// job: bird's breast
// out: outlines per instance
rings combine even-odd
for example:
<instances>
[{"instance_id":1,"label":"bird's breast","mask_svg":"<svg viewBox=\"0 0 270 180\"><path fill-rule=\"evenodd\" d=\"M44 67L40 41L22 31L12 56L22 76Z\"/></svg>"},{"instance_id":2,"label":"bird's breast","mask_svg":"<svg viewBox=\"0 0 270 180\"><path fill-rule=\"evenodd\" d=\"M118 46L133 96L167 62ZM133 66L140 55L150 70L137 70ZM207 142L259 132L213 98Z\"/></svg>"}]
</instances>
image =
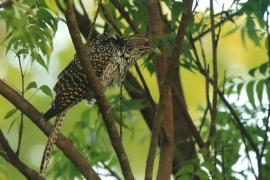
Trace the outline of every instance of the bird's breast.
<instances>
[{"instance_id":1,"label":"bird's breast","mask_svg":"<svg viewBox=\"0 0 270 180\"><path fill-rule=\"evenodd\" d=\"M119 58L110 62L107 66L103 73L103 75L101 79L103 84L105 88L106 89L107 89L114 85L120 85L124 79L125 77L125 75L128 69L126 62L124 58Z\"/></svg>"}]
</instances>

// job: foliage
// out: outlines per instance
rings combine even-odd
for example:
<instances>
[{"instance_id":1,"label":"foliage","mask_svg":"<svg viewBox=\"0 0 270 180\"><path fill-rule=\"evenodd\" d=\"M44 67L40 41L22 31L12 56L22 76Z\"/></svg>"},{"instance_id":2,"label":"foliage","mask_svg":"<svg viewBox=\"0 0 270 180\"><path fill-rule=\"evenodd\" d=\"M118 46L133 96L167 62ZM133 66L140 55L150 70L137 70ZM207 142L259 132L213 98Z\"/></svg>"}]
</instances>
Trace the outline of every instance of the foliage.
<instances>
[{"instance_id":1,"label":"foliage","mask_svg":"<svg viewBox=\"0 0 270 180\"><path fill-rule=\"evenodd\" d=\"M210 148L197 148L196 157L183 162L174 175L176 179L190 179L196 176L202 179L237 179L237 177L248 178L250 174L258 177L257 166L260 159L262 166L263 178L270 176L270 159L268 138L265 134L269 125L270 83L269 70L269 59L262 64L249 70L247 74L242 77L226 77L220 85L219 89L224 88L222 92L226 99L229 99L230 105L255 144L262 153L262 158L257 152L256 159L250 159L250 154L256 151L239 127L235 118L221 99L218 103L216 123L217 130L215 136L209 140ZM24 0L22 1L13 1L13 5L0 11L0 17L5 23L7 35L2 43L6 45L6 52L14 52L16 57L20 57L25 61L36 62L48 72L50 57L53 50L53 41L61 14L55 1L46 1ZM90 108L84 109L68 137L93 166L96 171L100 170L107 175L112 175L111 170L117 171L119 167L116 157L108 141L104 125L98 112L98 107L94 105ZM237 8L233 10L227 9L215 14L215 22L231 21L237 24L236 28L224 34L228 37L238 30L244 46L248 39L261 48L268 48L265 16L269 5L269 1L261 0L249 0L243 3L236 0L234 4ZM196 60L195 53L190 41L191 37L196 37L210 29L209 8L203 12L197 13L195 8L194 14L188 26L188 33L182 45L182 55L179 61L178 66L194 73L203 74L207 82L211 72L209 68L210 61L205 61L203 43L198 52L200 60ZM155 37L154 44L167 50L168 58L171 55L178 26L183 7L183 2L171 0L160 0L160 7L164 12L161 17L164 28L165 35L161 37ZM124 91L121 105L118 89L116 93L109 93L108 98L112 105L113 114L117 123L130 132L135 133L132 121L136 120L136 112L148 105L140 99L133 99ZM148 35L149 25L147 17L149 13L144 1L135 1L120 0L121 5L125 8L141 33ZM56 150L54 155L54 159L48 175L54 179L61 177L69 179L84 179L78 171L62 153ZM125 36L133 33L131 27L126 23L124 18L110 1L105 1L105 6L113 20ZM37 82L29 81L25 89L26 93L41 91L52 99L53 91L46 85L39 86ZM113 36L115 31L106 21L105 17L100 13L102 20L96 24L98 30ZM143 66L152 76L157 72L153 56L148 56L145 60ZM202 125L201 137L205 140L208 136L211 118L208 113L203 119L207 122ZM19 113L15 107L5 113L4 119L13 119ZM242 160L249 161L248 168L239 171L234 168ZM230 20L239 17L246 17L241 21ZM229 17L238 11L234 17ZM199 46L195 42L195 49ZM200 68L204 68L205 75ZM217 33L220 26L215 29ZM210 107L204 107L203 111ZM251 161L257 161L256 165Z\"/></svg>"}]
</instances>

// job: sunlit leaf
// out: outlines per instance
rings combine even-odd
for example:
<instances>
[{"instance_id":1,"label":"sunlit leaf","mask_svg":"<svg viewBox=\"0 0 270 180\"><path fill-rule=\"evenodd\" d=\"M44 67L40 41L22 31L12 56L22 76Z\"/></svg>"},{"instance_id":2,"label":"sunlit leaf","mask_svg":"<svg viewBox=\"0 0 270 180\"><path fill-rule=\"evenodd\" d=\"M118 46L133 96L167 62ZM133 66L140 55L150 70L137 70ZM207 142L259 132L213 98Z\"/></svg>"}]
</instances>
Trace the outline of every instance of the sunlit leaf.
<instances>
[{"instance_id":1,"label":"sunlit leaf","mask_svg":"<svg viewBox=\"0 0 270 180\"><path fill-rule=\"evenodd\" d=\"M268 97L269 102L270 100L270 77L268 77L265 82L267 95Z\"/></svg>"},{"instance_id":2,"label":"sunlit leaf","mask_svg":"<svg viewBox=\"0 0 270 180\"><path fill-rule=\"evenodd\" d=\"M259 101L261 105L262 103L263 89L265 82L265 80L263 79L259 81L258 82L256 86L256 93Z\"/></svg>"},{"instance_id":3,"label":"sunlit leaf","mask_svg":"<svg viewBox=\"0 0 270 180\"><path fill-rule=\"evenodd\" d=\"M30 82L27 86L25 90L28 90L34 88L36 89L37 87L37 85L35 81L31 81L33 82Z\"/></svg>"},{"instance_id":4,"label":"sunlit leaf","mask_svg":"<svg viewBox=\"0 0 270 180\"><path fill-rule=\"evenodd\" d=\"M15 108L10 110L5 114L4 119L7 119L14 115L17 111L17 108L16 110Z\"/></svg>"},{"instance_id":5,"label":"sunlit leaf","mask_svg":"<svg viewBox=\"0 0 270 180\"><path fill-rule=\"evenodd\" d=\"M255 108L256 108L254 96L254 86L255 82L254 81L250 81L247 85L246 90L249 101L255 110Z\"/></svg>"},{"instance_id":6,"label":"sunlit leaf","mask_svg":"<svg viewBox=\"0 0 270 180\"><path fill-rule=\"evenodd\" d=\"M45 62L41 56L41 55L35 52L32 52L32 57L43 67L47 70L47 66Z\"/></svg>"},{"instance_id":7,"label":"sunlit leaf","mask_svg":"<svg viewBox=\"0 0 270 180\"><path fill-rule=\"evenodd\" d=\"M265 62L267 63L262 63L264 64L260 65L259 70L261 74L265 74L266 73L269 66L269 62Z\"/></svg>"},{"instance_id":8,"label":"sunlit leaf","mask_svg":"<svg viewBox=\"0 0 270 180\"><path fill-rule=\"evenodd\" d=\"M9 127L7 132L9 133L15 123L17 119L15 118L11 123Z\"/></svg>"},{"instance_id":9,"label":"sunlit leaf","mask_svg":"<svg viewBox=\"0 0 270 180\"><path fill-rule=\"evenodd\" d=\"M39 89L41 89L41 91L47 95L52 98L53 96L51 89L46 85L42 85Z\"/></svg>"}]
</instances>

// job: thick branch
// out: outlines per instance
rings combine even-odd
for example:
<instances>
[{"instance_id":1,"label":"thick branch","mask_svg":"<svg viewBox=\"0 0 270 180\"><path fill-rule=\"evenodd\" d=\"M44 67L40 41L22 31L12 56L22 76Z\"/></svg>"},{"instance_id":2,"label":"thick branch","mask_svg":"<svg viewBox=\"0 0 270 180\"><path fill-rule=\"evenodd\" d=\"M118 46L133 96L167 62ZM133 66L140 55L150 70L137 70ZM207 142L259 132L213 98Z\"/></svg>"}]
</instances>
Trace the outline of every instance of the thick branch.
<instances>
[{"instance_id":1,"label":"thick branch","mask_svg":"<svg viewBox=\"0 0 270 180\"><path fill-rule=\"evenodd\" d=\"M105 122L111 141L116 153L124 176L126 180L134 179L128 160L127 156L122 143L113 119L112 114L110 110L110 106L104 95L104 91L102 85L96 75L90 62L88 58L88 54L83 45L75 15L70 1L66 0L65 2L66 8L66 14L67 23L71 37L77 53L78 53L80 61L82 65L83 69L87 76L88 82L90 88L93 92L97 101L98 106L100 107L100 111Z\"/></svg>"},{"instance_id":2,"label":"thick branch","mask_svg":"<svg viewBox=\"0 0 270 180\"><path fill-rule=\"evenodd\" d=\"M187 123L186 125L187 120L181 120L185 118L181 113L179 110L179 101L175 100L176 104L174 104L175 110L177 110L174 114L174 123L176 123L176 127L183 129L180 131L176 131L174 135L176 139L177 142L181 142L181 144L174 147L174 172L177 172L177 169L182 165L181 161L184 160L188 159L192 156L194 156L194 143L187 141L187 139L189 139L192 134L189 130L189 128L186 128ZM147 107L142 109L141 110L141 114L142 113L147 124L150 129L154 129L152 127L152 123L154 119L154 114L151 108L147 108L149 106L145 106ZM133 97L143 99L142 97L144 93L142 89L140 92L138 88L134 88L137 90L128 89L129 94ZM174 82L174 84L179 84L179 86L177 86L179 92L182 92L181 87L180 79L179 78L177 73L177 75L175 74L174 78L172 78ZM133 86L136 81L132 80L131 76L127 76L127 82L130 82ZM132 21L127 14L121 14L125 19L128 22ZM160 78L160 71L159 67L166 68L162 65L162 61L158 61L161 62L157 69L158 75ZM183 154L187 155L185 157L183 156L178 156L180 150ZM153 31L152 25L152 23L150 29L151 33L149 34L153 34L152 29ZM135 21L130 23L128 23L129 25L134 24L136 25ZM163 129L165 129L165 127L164 126L168 124L166 123L163 124ZM120 13L122 12L122 11L118 9ZM161 12L161 8L159 7L160 12ZM166 133L166 130L162 131ZM157 22L155 21L150 21L153 22ZM120 9L124 9L123 7ZM127 85L126 88L128 87ZM167 134L165 135L168 136Z\"/></svg>"},{"instance_id":3,"label":"thick branch","mask_svg":"<svg viewBox=\"0 0 270 180\"><path fill-rule=\"evenodd\" d=\"M181 46L183 42L185 34L186 34L187 27L190 17L191 19L192 13L192 8L193 0L185 0L184 3L183 12L182 10L182 15L176 37L175 42L173 49L171 60L170 68L173 69L175 65L176 65L181 54Z\"/></svg>"},{"instance_id":4,"label":"thick branch","mask_svg":"<svg viewBox=\"0 0 270 180\"><path fill-rule=\"evenodd\" d=\"M12 149L5 138L4 135L0 129L0 154L5 160L11 164L24 175L27 179L38 180L43 180L44 178L40 176L37 172L31 169L19 159L15 152Z\"/></svg>"},{"instance_id":5,"label":"thick branch","mask_svg":"<svg viewBox=\"0 0 270 180\"><path fill-rule=\"evenodd\" d=\"M144 88L146 94L150 103L151 103L152 107L154 110L155 112L156 106L156 105L151 95L150 91L144 78L137 63L135 63L135 67L137 74L138 74ZM103 5L102 2L100 5L104 16L105 16L106 19L112 26L119 35L123 35L121 31L113 21L111 17L106 9ZM120 9L122 9L122 7L123 6L119 5ZM136 27L135 24L134 26Z\"/></svg>"},{"instance_id":6,"label":"thick branch","mask_svg":"<svg viewBox=\"0 0 270 180\"><path fill-rule=\"evenodd\" d=\"M168 84L164 84L164 76L167 70L167 58L165 48L161 48L161 56L157 59L156 63L158 80L159 84L160 94L160 99L158 104L155 122L153 124L152 135L148 155L146 165L145 175L145 179L149 180L152 179L153 173L153 168L156 151L158 145L158 141L161 133L160 134L162 125L165 131L166 137L162 138L161 144L160 145L161 151L158 170L157 179L169 179L172 170L173 152L173 128L174 130L173 124L172 99L171 90ZM153 38L163 36L164 34L161 17L161 12L159 11L158 2L155 0L148 0L147 3L148 13L149 31L152 37Z\"/></svg>"},{"instance_id":7,"label":"thick branch","mask_svg":"<svg viewBox=\"0 0 270 180\"><path fill-rule=\"evenodd\" d=\"M0 79L0 94L9 101L18 109L21 111L35 124L48 136L49 136L52 127L53 126L49 123L44 124L40 121L42 114L26 100L17 92L10 87L4 82ZM80 153L71 142L71 141L67 139L60 133L57 139L56 144L63 152L73 163L83 175L86 179L91 177L93 179L99 179L97 174L95 172L91 167L87 161Z\"/></svg>"}]
</instances>

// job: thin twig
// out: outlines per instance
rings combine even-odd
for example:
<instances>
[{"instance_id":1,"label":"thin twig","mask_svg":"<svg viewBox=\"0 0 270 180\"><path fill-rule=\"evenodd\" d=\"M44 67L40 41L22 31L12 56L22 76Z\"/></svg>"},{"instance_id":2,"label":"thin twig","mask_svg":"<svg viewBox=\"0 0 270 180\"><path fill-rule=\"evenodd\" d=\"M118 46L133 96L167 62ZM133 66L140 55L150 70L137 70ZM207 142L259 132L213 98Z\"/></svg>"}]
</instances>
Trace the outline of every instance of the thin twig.
<instances>
[{"instance_id":1,"label":"thin twig","mask_svg":"<svg viewBox=\"0 0 270 180\"><path fill-rule=\"evenodd\" d=\"M0 129L0 152L1 150L0 156L2 156L6 161L12 165L19 171L28 179L43 180L44 180L44 178L40 176L37 172L31 169L19 159L15 152L12 149L8 143L2 131Z\"/></svg>"},{"instance_id":2,"label":"thin twig","mask_svg":"<svg viewBox=\"0 0 270 180\"><path fill-rule=\"evenodd\" d=\"M262 180L263 178L262 161L264 154L265 149L268 141L268 135L267 135L269 131L270 127L269 128L270 116L270 103L268 100L269 105L268 106L268 111L267 116L265 120L265 130L263 140L263 142L260 154L257 156L258 162L258 176L259 180ZM267 42L268 48L267 46L268 63L268 74L270 77L270 40L269 23L269 18L270 14L268 8L266 13L267 17L266 22Z\"/></svg>"},{"instance_id":3,"label":"thin twig","mask_svg":"<svg viewBox=\"0 0 270 180\"><path fill-rule=\"evenodd\" d=\"M222 143L221 149L222 163L221 165L222 169L222 180L226 180L225 164L225 156L224 147L224 143Z\"/></svg>"},{"instance_id":4,"label":"thin twig","mask_svg":"<svg viewBox=\"0 0 270 180\"><path fill-rule=\"evenodd\" d=\"M122 127L123 123L123 86L121 82L120 89L120 137L122 142L123 138L122 140L123 131Z\"/></svg>"},{"instance_id":5,"label":"thin twig","mask_svg":"<svg viewBox=\"0 0 270 180\"><path fill-rule=\"evenodd\" d=\"M135 33L138 33L139 31L137 27L138 27L135 23L129 16L128 12L126 12L126 11L122 6L118 0L111 0L112 4L117 8L120 13L125 19L131 28Z\"/></svg>"},{"instance_id":6,"label":"thin twig","mask_svg":"<svg viewBox=\"0 0 270 180\"><path fill-rule=\"evenodd\" d=\"M218 88L218 94L220 98L224 104L230 112L230 113L234 120L235 124L239 129L241 132L247 139L250 145L254 151L258 153L259 151L257 146L247 130L246 129L241 121L238 116L234 109L231 105L227 100L225 97L224 93L220 90ZM206 77L208 76L209 80L210 83L213 84L213 81L209 76L208 72L202 67L200 63L197 63L199 71L202 75ZM192 38L193 40L195 39L193 38ZM198 60L197 60L198 62L200 61Z\"/></svg>"},{"instance_id":7,"label":"thin twig","mask_svg":"<svg viewBox=\"0 0 270 180\"><path fill-rule=\"evenodd\" d=\"M238 10L238 11L230 15L227 14L226 18L223 19L219 22L215 24L214 28L218 27L222 25L228 21L230 21L235 17L241 14L241 10ZM206 30L201 33L193 38L194 41L196 41L200 39L204 36L210 32L211 32L211 28L210 28Z\"/></svg>"},{"instance_id":8,"label":"thin twig","mask_svg":"<svg viewBox=\"0 0 270 180\"><path fill-rule=\"evenodd\" d=\"M20 117L20 124L18 136L18 143L16 153L17 156L19 156L22 139L23 131L24 116L23 112L21 112ZM21 59L20 55L17 55L18 60L19 64L21 79L21 87L22 85L21 94L23 98L24 96L24 92L25 88L24 85L25 87L24 79L25 75L23 71L21 60Z\"/></svg>"},{"instance_id":9,"label":"thin twig","mask_svg":"<svg viewBox=\"0 0 270 180\"><path fill-rule=\"evenodd\" d=\"M175 86L171 84L172 90L173 93L180 105L180 109L184 115L188 125L196 142L200 148L204 148L206 145L203 140L201 136L200 135L200 134L192 120L191 117L187 111L185 107L184 102L180 99L182 99L180 96L179 92Z\"/></svg>"},{"instance_id":10,"label":"thin twig","mask_svg":"<svg viewBox=\"0 0 270 180\"><path fill-rule=\"evenodd\" d=\"M120 176L110 167L104 162L101 162L104 167L105 168L110 172L111 176L115 177L117 180L121 180Z\"/></svg>"},{"instance_id":11,"label":"thin twig","mask_svg":"<svg viewBox=\"0 0 270 180\"><path fill-rule=\"evenodd\" d=\"M84 14L85 15L87 15L87 12L83 3L82 0L79 0L79 3L81 7ZM95 21L94 19L93 22ZM97 14L98 14L98 13L97 12ZM90 34L90 33L89 32L89 34Z\"/></svg>"},{"instance_id":12,"label":"thin twig","mask_svg":"<svg viewBox=\"0 0 270 180\"><path fill-rule=\"evenodd\" d=\"M214 11L213 4L213 0L210 0L210 15L211 31L212 49L212 55L213 73L213 95L212 104L212 108L210 108L211 122L210 126L210 130L209 134L208 141L209 142L211 138L215 135L216 131L216 120L217 108L217 104L218 92L217 94L218 88L218 79L217 60L217 39L218 39L215 33Z\"/></svg>"},{"instance_id":13,"label":"thin twig","mask_svg":"<svg viewBox=\"0 0 270 180\"><path fill-rule=\"evenodd\" d=\"M270 126L269 127L270 115L270 102L267 103L269 103L268 110L268 114L266 118L266 124L265 122L266 127L264 137L262 149L260 155L261 159L263 156L266 145L268 141L268 136L267 134L269 130ZM270 77L270 39L269 24L268 25L269 21L269 18L270 14L268 10L267 11L267 19L266 23L267 33L268 49L267 48L268 56L268 67L269 71L268 73Z\"/></svg>"},{"instance_id":14,"label":"thin twig","mask_svg":"<svg viewBox=\"0 0 270 180\"><path fill-rule=\"evenodd\" d=\"M100 7L100 0L98 1L99 3L98 4L98 8L97 9L92 23L89 24L91 24L90 27L89 33L87 38L87 42L90 42L91 36L92 38L93 31L95 28L94 27L99 13Z\"/></svg>"},{"instance_id":15,"label":"thin twig","mask_svg":"<svg viewBox=\"0 0 270 180\"><path fill-rule=\"evenodd\" d=\"M202 118L201 123L199 127L199 133L201 133L203 127L206 121L207 114L209 110L208 103L207 106L205 110Z\"/></svg>"},{"instance_id":16,"label":"thin twig","mask_svg":"<svg viewBox=\"0 0 270 180\"><path fill-rule=\"evenodd\" d=\"M103 87L95 73L91 64L88 58L87 52L83 45L75 15L71 4L69 0L65 0L66 9L65 16L66 16L68 28L74 45L77 52L80 58L79 59L82 65L84 71L87 77L88 85L93 92L97 101L101 113L104 121L106 125L109 136L110 136L111 142L118 158L125 179L130 180L134 179L127 156L122 143L116 127L114 122L108 101L105 97Z\"/></svg>"},{"instance_id":17,"label":"thin twig","mask_svg":"<svg viewBox=\"0 0 270 180\"><path fill-rule=\"evenodd\" d=\"M137 74L138 74L144 88L144 89L149 101L151 104L154 111L156 110L156 105L151 95L150 91L139 67L137 63L135 63L135 67ZM114 22L106 9L102 3L101 2L101 7L103 14L106 19L112 26L119 35L122 35L122 32L121 31ZM122 5L118 6L119 7Z\"/></svg>"},{"instance_id":18,"label":"thin twig","mask_svg":"<svg viewBox=\"0 0 270 180\"><path fill-rule=\"evenodd\" d=\"M100 6L103 14L105 18L114 29L119 35L122 35L122 32L121 31L114 22L106 8L101 2L100 5Z\"/></svg>"},{"instance_id":19,"label":"thin twig","mask_svg":"<svg viewBox=\"0 0 270 180\"><path fill-rule=\"evenodd\" d=\"M258 178L256 174L255 170L253 166L254 163L253 162L251 159L250 155L249 154L249 150L246 140L242 134L241 135L242 139L245 146L245 152L248 159L250 168L255 178L255 179L259 179Z\"/></svg>"},{"instance_id":20,"label":"thin twig","mask_svg":"<svg viewBox=\"0 0 270 180\"><path fill-rule=\"evenodd\" d=\"M154 111L155 113L156 109L156 104L153 99L149 89L140 69L137 63L135 63L135 67L137 74L138 74L144 88L144 89L149 101L150 101L150 105L151 104Z\"/></svg>"},{"instance_id":21,"label":"thin twig","mask_svg":"<svg viewBox=\"0 0 270 180\"><path fill-rule=\"evenodd\" d=\"M44 124L40 120L42 116L42 114L24 98L16 91L13 89L3 81L0 78L0 95L1 95L10 102L19 110L21 111L36 125L48 136L49 136L52 127L51 123L48 122ZM69 159L74 165L82 174L86 179L87 179L91 178L95 180L100 178L98 176L87 161L86 158L81 155L78 149L76 149L74 145L71 142L71 141L66 138L60 133L58 136L56 143L57 145Z\"/></svg>"}]
</instances>

